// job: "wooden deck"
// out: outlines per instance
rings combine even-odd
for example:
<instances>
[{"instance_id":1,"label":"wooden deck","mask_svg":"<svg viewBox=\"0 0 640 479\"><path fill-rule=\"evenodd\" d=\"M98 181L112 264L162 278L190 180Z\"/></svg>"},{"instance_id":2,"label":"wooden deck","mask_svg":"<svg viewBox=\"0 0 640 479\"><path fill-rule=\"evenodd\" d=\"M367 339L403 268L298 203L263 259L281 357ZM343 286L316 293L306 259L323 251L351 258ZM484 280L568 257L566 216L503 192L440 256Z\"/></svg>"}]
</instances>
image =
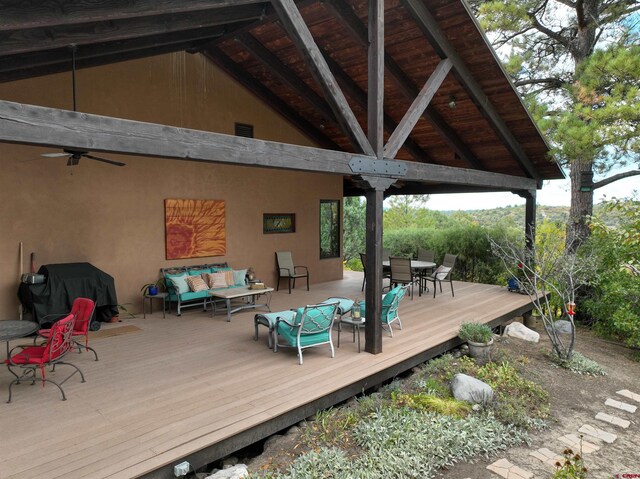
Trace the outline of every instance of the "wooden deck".
<instances>
[{"instance_id":1,"label":"wooden deck","mask_svg":"<svg viewBox=\"0 0 640 479\"><path fill-rule=\"evenodd\" d=\"M462 321L478 321L496 325L528 309L528 297L506 292L506 288L468 283L455 283L456 298L447 291L433 299L432 295L405 299L399 308L404 329L383 337L383 354L358 353L349 333L343 335L334 359L330 358L328 347L313 348L304 352L304 365L299 366L294 350L284 349L275 354L267 349L264 327L257 343L253 339L253 311L237 313L228 324L223 313L211 319L208 313L187 310L182 316L155 314L106 325L91 342L100 355L100 362L92 361L92 354L73 355L73 360L84 372L88 382L81 384L77 375L64 385L68 400L63 402L54 386L15 385L13 403L6 404L7 385L12 377L7 370L0 371L0 478L92 478L173 477L173 466L185 458L195 465L201 465L261 439L312 414L318 408L327 407L391 377L458 344L457 329ZM345 272L345 280L312 285L310 293L300 288L291 293L273 293L271 304L273 312L319 301L333 295L364 298L360 290L363 275ZM114 336L103 337L110 329Z\"/></svg>"}]
</instances>

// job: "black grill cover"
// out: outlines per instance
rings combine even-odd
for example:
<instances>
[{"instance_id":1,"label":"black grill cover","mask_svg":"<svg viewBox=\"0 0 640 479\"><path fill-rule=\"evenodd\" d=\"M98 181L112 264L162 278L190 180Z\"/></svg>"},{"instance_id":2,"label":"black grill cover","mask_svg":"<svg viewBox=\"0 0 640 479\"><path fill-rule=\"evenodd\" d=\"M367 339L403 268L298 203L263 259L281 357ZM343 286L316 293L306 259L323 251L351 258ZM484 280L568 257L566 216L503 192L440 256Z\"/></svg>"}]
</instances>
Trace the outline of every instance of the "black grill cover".
<instances>
[{"instance_id":1,"label":"black grill cover","mask_svg":"<svg viewBox=\"0 0 640 479\"><path fill-rule=\"evenodd\" d=\"M53 314L61 314L70 311L75 298L84 297L94 300L96 304L95 321L108 321L114 316L118 314L117 301L114 279L108 274L89 263L67 263L65 264L53 264L41 266L38 273L45 275L47 281L43 284L20 284L18 295L23 305L32 312L34 321L38 321L41 325L48 322L46 315ZM91 330L99 329L99 324L92 325Z\"/></svg>"}]
</instances>

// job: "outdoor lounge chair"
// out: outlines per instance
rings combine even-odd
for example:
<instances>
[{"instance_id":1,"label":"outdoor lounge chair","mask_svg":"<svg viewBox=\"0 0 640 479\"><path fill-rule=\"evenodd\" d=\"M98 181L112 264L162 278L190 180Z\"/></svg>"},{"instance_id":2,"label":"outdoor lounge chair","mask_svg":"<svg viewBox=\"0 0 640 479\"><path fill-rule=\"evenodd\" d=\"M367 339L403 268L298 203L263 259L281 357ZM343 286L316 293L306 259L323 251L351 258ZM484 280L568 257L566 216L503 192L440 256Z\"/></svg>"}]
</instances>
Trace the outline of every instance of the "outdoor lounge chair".
<instances>
[{"instance_id":1,"label":"outdoor lounge chair","mask_svg":"<svg viewBox=\"0 0 640 479\"><path fill-rule=\"evenodd\" d=\"M452 280L452 272L458 255L446 254L442 264L429 276L424 277L424 281L433 283L434 295L434 299L436 295L436 283L439 284L441 294L442 292L442 282L449 282L451 287L452 297L455 296Z\"/></svg>"},{"instance_id":2,"label":"outdoor lounge chair","mask_svg":"<svg viewBox=\"0 0 640 479\"><path fill-rule=\"evenodd\" d=\"M7 365L8 369L16 378L9 385L9 397L7 403L11 402L13 385L26 380L33 385L36 380L41 380L44 388L45 381L56 385L62 394L62 400L67 400L61 385L73 376L77 372L81 374L81 382L85 382L84 376L81 370L73 364L62 361L67 353L73 348L72 335L75 318L71 313L69 315L53 324L47 341L44 345L36 346L15 346L9 353L8 358L4 361ZM58 365L68 365L73 367L74 371L62 381L57 382L51 379L46 378L45 373L46 366L54 367ZM14 369L19 369L19 375Z\"/></svg>"},{"instance_id":3,"label":"outdoor lounge chair","mask_svg":"<svg viewBox=\"0 0 640 479\"><path fill-rule=\"evenodd\" d=\"M278 272L277 285L276 290L278 291L281 278L286 278L288 281L289 295L291 292L293 282L293 288L295 288L295 280L298 278L306 278L307 284L307 289L309 292L309 272L307 266L295 266L293 261L291 251L279 251L275 253L276 255L277 266Z\"/></svg>"},{"instance_id":4,"label":"outdoor lounge chair","mask_svg":"<svg viewBox=\"0 0 640 479\"><path fill-rule=\"evenodd\" d=\"M277 351L278 347L284 346L297 348L298 353L299 365L303 364L302 350L311 347L329 344L332 359L335 355L335 351L332 341L331 332L339 302L310 305L298 309L294 318L289 320L279 317L276 322L274 333L274 351Z\"/></svg>"},{"instance_id":5,"label":"outdoor lounge chair","mask_svg":"<svg viewBox=\"0 0 640 479\"><path fill-rule=\"evenodd\" d=\"M396 286L383 296L382 301L381 319L383 328L388 328L391 337L393 337L392 323L397 321L400 329L402 329L402 325L398 311L399 305L406 294L409 284ZM361 301L361 316L366 318L366 312L365 303Z\"/></svg>"},{"instance_id":6,"label":"outdoor lounge chair","mask_svg":"<svg viewBox=\"0 0 640 479\"><path fill-rule=\"evenodd\" d=\"M98 358L97 352L93 348L89 346L89 339L88 334L89 328L95 309L95 302L87 298L76 298L73 303L71 312L63 315L46 315L47 321L56 321L51 317L55 316L62 317L68 314L74 315L75 319L74 326L72 333L72 339L74 344L78 347L78 351L81 352L83 348L94 353L96 362ZM41 329L37 332L37 336L34 340L34 344L38 337L49 339L51 333L51 329ZM84 342L79 342L76 338L84 337Z\"/></svg>"}]
</instances>

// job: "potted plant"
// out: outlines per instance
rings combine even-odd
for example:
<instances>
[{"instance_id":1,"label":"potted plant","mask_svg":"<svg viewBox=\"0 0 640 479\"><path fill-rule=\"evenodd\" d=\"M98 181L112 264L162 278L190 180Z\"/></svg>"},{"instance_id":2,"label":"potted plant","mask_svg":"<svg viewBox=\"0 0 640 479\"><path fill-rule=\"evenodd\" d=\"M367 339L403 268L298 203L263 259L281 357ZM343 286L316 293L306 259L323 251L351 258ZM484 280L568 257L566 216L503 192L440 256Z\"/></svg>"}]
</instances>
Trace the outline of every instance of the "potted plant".
<instances>
[{"instance_id":1,"label":"potted plant","mask_svg":"<svg viewBox=\"0 0 640 479\"><path fill-rule=\"evenodd\" d=\"M153 296L157 295L160 289L164 287L165 283L163 278L159 278L156 282L144 284L141 289L141 293Z\"/></svg>"},{"instance_id":2,"label":"potted plant","mask_svg":"<svg viewBox=\"0 0 640 479\"><path fill-rule=\"evenodd\" d=\"M493 343L493 333L490 327L484 324L470 322L461 324L458 335L462 340L467 341L469 348L469 355L474 358L485 359L489 357L490 348Z\"/></svg>"}]
</instances>

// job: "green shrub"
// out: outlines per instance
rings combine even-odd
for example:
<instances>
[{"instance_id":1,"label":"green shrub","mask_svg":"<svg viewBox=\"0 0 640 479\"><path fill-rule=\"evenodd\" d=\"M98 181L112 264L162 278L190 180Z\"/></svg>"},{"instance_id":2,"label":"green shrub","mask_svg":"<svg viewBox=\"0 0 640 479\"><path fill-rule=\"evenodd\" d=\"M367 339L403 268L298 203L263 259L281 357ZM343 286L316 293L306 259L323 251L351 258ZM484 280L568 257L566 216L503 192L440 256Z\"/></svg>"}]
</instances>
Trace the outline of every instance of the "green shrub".
<instances>
[{"instance_id":1,"label":"green shrub","mask_svg":"<svg viewBox=\"0 0 640 479\"><path fill-rule=\"evenodd\" d=\"M583 375L598 376L607 375L604 370L597 362L587 358L575 350L570 360L566 361L560 359L555 354L551 353L551 357L554 362L561 367L569 370L575 373Z\"/></svg>"},{"instance_id":2,"label":"green shrub","mask_svg":"<svg viewBox=\"0 0 640 479\"><path fill-rule=\"evenodd\" d=\"M416 394L393 394L393 402L398 406L408 407L417 410L441 414L458 418L462 418L467 416L471 410L471 404L448 397L442 398L433 395L422 393Z\"/></svg>"},{"instance_id":3,"label":"green shrub","mask_svg":"<svg viewBox=\"0 0 640 479\"><path fill-rule=\"evenodd\" d=\"M487 325L478 323L466 322L468 323L462 323L459 329L458 336L464 341L469 341L477 343L486 343L490 342L493 336L492 330Z\"/></svg>"}]
</instances>

